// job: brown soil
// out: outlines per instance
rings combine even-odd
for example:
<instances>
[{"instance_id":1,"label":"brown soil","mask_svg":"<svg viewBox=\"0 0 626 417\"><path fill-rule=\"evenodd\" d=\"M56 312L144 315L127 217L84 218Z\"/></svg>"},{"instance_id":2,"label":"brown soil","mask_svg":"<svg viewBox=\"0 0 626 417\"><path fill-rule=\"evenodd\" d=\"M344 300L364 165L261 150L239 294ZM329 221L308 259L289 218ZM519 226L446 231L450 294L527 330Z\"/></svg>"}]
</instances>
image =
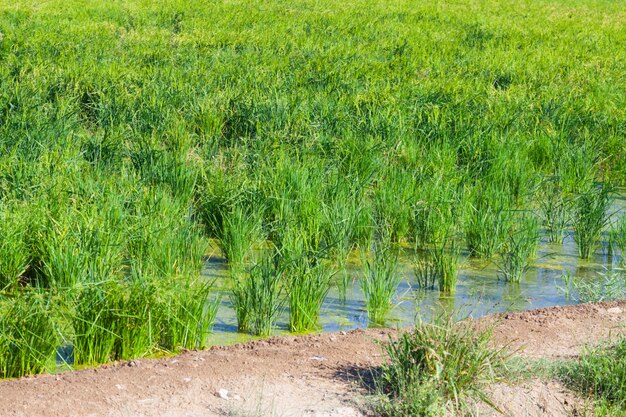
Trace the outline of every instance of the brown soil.
<instances>
[{"instance_id":1,"label":"brown soil","mask_svg":"<svg viewBox=\"0 0 626 417\"><path fill-rule=\"evenodd\" d=\"M0 382L0 416L80 416L89 417L112 416L128 417L135 416L191 417L224 416L289 416L354 417L361 416L365 398L361 374L384 361L378 341L384 340L394 331L369 329L343 333L290 337L280 337L228 347L216 347L200 352L187 352L174 358L144 359L55 375L43 375ZM552 358L576 356L584 344L596 343L618 333L625 334L626 305L625 301L553 308L492 316L481 321L495 324L495 343L520 350L521 355ZM578 401L557 383L536 380L513 386L500 384L492 388L493 399L507 415L518 417L535 416L567 416ZM485 416L498 415L491 410L483 409Z\"/></svg>"}]
</instances>

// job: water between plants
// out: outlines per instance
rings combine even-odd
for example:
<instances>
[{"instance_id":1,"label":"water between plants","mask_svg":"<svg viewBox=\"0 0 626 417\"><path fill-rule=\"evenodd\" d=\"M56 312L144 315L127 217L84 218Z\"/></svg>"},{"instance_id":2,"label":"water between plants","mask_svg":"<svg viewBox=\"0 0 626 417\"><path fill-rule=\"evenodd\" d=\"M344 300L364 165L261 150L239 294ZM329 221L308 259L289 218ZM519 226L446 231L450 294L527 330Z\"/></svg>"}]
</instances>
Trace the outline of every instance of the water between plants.
<instances>
[{"instance_id":1,"label":"water between plants","mask_svg":"<svg viewBox=\"0 0 626 417\"><path fill-rule=\"evenodd\" d=\"M495 262L474 260L464 256L455 293L450 296L441 296L437 290L416 290L411 257L412 250L407 249L401 257L400 271L403 278L397 290L394 302L395 307L390 314L386 326L391 327L410 327L417 320L429 320L433 315L446 311L465 317L478 317L498 312L517 311L546 307L576 304L580 299L576 288L572 288L565 277L569 274L580 282L594 283L599 281L622 263L619 255L611 256L607 248L606 233L594 256L588 260L579 260L577 247L570 232L562 244L549 244L543 239L530 269L526 273L519 284L503 281L498 275L498 268ZM369 326L364 298L359 283L359 278L362 273L361 266L351 262L348 268L354 281L343 300L335 286L331 289L323 305L319 325L322 332L342 331ZM209 340L209 345L225 345L252 340L254 336L238 333L235 314L226 293L224 293L212 336ZM209 258L203 272L207 277L216 278L218 287L227 277L227 265L218 258ZM289 334L287 330L289 319L286 309L280 316L274 335ZM626 197L620 195L611 210L623 212L626 207Z\"/></svg>"}]
</instances>

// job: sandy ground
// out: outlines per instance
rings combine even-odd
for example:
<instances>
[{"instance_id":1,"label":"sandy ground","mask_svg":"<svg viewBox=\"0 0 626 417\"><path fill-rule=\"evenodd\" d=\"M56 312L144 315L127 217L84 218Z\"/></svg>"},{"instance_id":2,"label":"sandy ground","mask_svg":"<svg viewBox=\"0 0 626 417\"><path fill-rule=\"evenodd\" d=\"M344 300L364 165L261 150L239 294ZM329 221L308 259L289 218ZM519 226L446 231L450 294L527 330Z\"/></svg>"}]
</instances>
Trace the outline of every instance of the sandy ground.
<instances>
[{"instance_id":1,"label":"sandy ground","mask_svg":"<svg viewBox=\"0 0 626 417\"><path fill-rule=\"evenodd\" d=\"M21 416L132 417L147 416L180 417L239 416L283 416L360 417L365 399L359 373L384 361L378 341L386 340L391 331L370 329L341 333L291 337L280 337L228 347L217 347L201 352L187 352L175 357L139 360L102 366L94 369L0 381L0 416ZM614 335L626 333L626 300L617 302L544 309L488 317L482 322L495 323L495 343L519 350L520 354L532 357L559 358L576 356L584 344L595 343ZM516 417L553 416L557 417L570 415L578 400L556 383L536 380L513 386L502 384L493 387L493 398L505 414ZM491 410L485 409L484 416L498 415Z\"/></svg>"}]
</instances>

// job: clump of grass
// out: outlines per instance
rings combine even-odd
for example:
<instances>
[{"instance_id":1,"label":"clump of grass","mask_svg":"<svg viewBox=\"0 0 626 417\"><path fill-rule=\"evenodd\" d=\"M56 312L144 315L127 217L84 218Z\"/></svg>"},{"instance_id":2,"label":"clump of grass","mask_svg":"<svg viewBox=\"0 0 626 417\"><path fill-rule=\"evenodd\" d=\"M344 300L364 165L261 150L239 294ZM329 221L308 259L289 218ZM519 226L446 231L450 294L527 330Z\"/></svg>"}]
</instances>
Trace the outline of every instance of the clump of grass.
<instances>
[{"instance_id":1,"label":"clump of grass","mask_svg":"<svg viewBox=\"0 0 626 417\"><path fill-rule=\"evenodd\" d=\"M73 323L75 333L74 342L74 360L76 364L90 364L105 363L112 360L127 359L144 356L153 351L160 335L156 317L152 313L156 301L155 297L156 287L140 282L124 284L113 281L100 284L90 285L81 290L77 298Z\"/></svg>"},{"instance_id":2,"label":"clump of grass","mask_svg":"<svg viewBox=\"0 0 626 417\"><path fill-rule=\"evenodd\" d=\"M438 316L433 323L419 323L413 331L403 333L397 340L391 340L384 346L389 359L377 377L376 383L383 399L375 411L384 416L440 416L463 409L470 400L479 399L491 404L484 391L486 385L495 381L507 357L503 349L494 349L491 344L491 329L479 330L474 327L471 322L454 322L451 317Z\"/></svg>"},{"instance_id":3,"label":"clump of grass","mask_svg":"<svg viewBox=\"0 0 626 417\"><path fill-rule=\"evenodd\" d=\"M504 250L500 252L500 259L498 266L500 278L509 282L520 282L523 275L530 267L530 258L535 255L537 245L539 238L538 225L536 219L530 216L525 216L517 222L517 227L513 227L504 246Z\"/></svg>"},{"instance_id":4,"label":"clump of grass","mask_svg":"<svg viewBox=\"0 0 626 417\"><path fill-rule=\"evenodd\" d=\"M565 232L569 223L571 214L571 204L569 199L565 197L564 193L556 183L548 182L539 197L540 210L543 223L547 231L548 241L551 243L562 243L565 235Z\"/></svg>"},{"instance_id":5,"label":"clump of grass","mask_svg":"<svg viewBox=\"0 0 626 417\"><path fill-rule=\"evenodd\" d=\"M0 324L0 378L13 378L31 374L35 374L54 369L55 361L55 355L61 341L61 335L59 331L59 324L54 319L59 316L55 314L53 300L46 294L35 292L31 293L24 293L13 298L0 301L0 314L2 318Z\"/></svg>"},{"instance_id":6,"label":"clump of grass","mask_svg":"<svg viewBox=\"0 0 626 417\"><path fill-rule=\"evenodd\" d=\"M593 254L596 247L602 231L608 221L608 210L610 203L610 188L606 185L594 187L579 194L575 200L575 212L573 224L574 232L574 238L578 247L579 257L583 259L587 259Z\"/></svg>"},{"instance_id":7,"label":"clump of grass","mask_svg":"<svg viewBox=\"0 0 626 417\"><path fill-rule=\"evenodd\" d=\"M505 242L511 221L510 204L510 197L503 191L492 185L478 185L474 191L474 195L466 212L465 229L465 234L467 246L471 256L489 259L498 251Z\"/></svg>"},{"instance_id":8,"label":"clump of grass","mask_svg":"<svg viewBox=\"0 0 626 417\"><path fill-rule=\"evenodd\" d=\"M214 283L210 281L206 281L186 279L184 280L171 280L161 285L162 290L160 295L160 299L163 305L159 307L159 317L161 331L159 341L159 348L174 351L181 349L201 349L206 347L207 337L211 333L221 298L209 299Z\"/></svg>"},{"instance_id":9,"label":"clump of grass","mask_svg":"<svg viewBox=\"0 0 626 417\"><path fill-rule=\"evenodd\" d=\"M310 259L307 257L302 257L291 267L286 269L287 294L290 308L290 318L289 327L291 332L303 332L316 329L322 305L330 288L330 282L332 275L332 271L326 266L322 264L316 259Z\"/></svg>"},{"instance_id":10,"label":"clump of grass","mask_svg":"<svg viewBox=\"0 0 626 417\"><path fill-rule=\"evenodd\" d=\"M241 270L254 245L262 241L263 237L261 217L256 213L237 205L229 213L222 215L222 229L218 240L220 249L225 257L228 261L231 268L237 270Z\"/></svg>"},{"instance_id":11,"label":"clump of grass","mask_svg":"<svg viewBox=\"0 0 626 417\"><path fill-rule=\"evenodd\" d=\"M609 248L611 255L615 255L618 252L621 257L621 263L626 265L626 216L622 215L612 226L609 232Z\"/></svg>"},{"instance_id":12,"label":"clump of grass","mask_svg":"<svg viewBox=\"0 0 626 417\"><path fill-rule=\"evenodd\" d=\"M247 273L243 272L237 272L231 271L232 288L229 297L234 308L237 320L238 331L247 333L251 331L251 317L252 311L251 300L253 295L250 288L251 282Z\"/></svg>"},{"instance_id":13,"label":"clump of grass","mask_svg":"<svg viewBox=\"0 0 626 417\"><path fill-rule=\"evenodd\" d=\"M417 280L418 289L434 289L436 284L441 292L447 293L454 292L458 276L458 272L460 267L460 249L453 242L449 244L438 244L422 252L424 255L418 255L414 263L413 267Z\"/></svg>"},{"instance_id":14,"label":"clump of grass","mask_svg":"<svg viewBox=\"0 0 626 417\"><path fill-rule=\"evenodd\" d=\"M565 384L584 395L588 395L595 399L595 415L600 416L614 415L621 416L626 412L626 340L623 336L614 341L604 343L594 347L587 347L577 361L564 364L559 373Z\"/></svg>"},{"instance_id":15,"label":"clump of grass","mask_svg":"<svg viewBox=\"0 0 626 417\"><path fill-rule=\"evenodd\" d=\"M249 282L243 285L248 294L247 294L250 311L250 329L253 334L261 336L266 336L270 335L282 306L282 302L280 298L282 290L281 283L282 272L276 264L276 258L265 255L250 271L248 277Z\"/></svg>"},{"instance_id":16,"label":"clump of grass","mask_svg":"<svg viewBox=\"0 0 626 417\"><path fill-rule=\"evenodd\" d=\"M386 317L392 306L392 301L401 278L398 272L398 254L389 246L377 246L374 250L374 255L373 259L363 259L364 270L364 274L361 281L361 286L365 296L367 310L370 322L381 325L384 324Z\"/></svg>"},{"instance_id":17,"label":"clump of grass","mask_svg":"<svg viewBox=\"0 0 626 417\"><path fill-rule=\"evenodd\" d=\"M21 278L26 272L29 266L30 258L30 252L27 245L27 223L23 217L5 209L0 209L0 290L14 290L17 286Z\"/></svg>"},{"instance_id":18,"label":"clump of grass","mask_svg":"<svg viewBox=\"0 0 626 417\"><path fill-rule=\"evenodd\" d=\"M564 290L567 298L572 299L579 303L595 302L616 300L626 298L626 274L621 270L611 270L613 271L598 272L597 276L592 278L583 278L575 276L568 272L564 276L565 286Z\"/></svg>"}]
</instances>

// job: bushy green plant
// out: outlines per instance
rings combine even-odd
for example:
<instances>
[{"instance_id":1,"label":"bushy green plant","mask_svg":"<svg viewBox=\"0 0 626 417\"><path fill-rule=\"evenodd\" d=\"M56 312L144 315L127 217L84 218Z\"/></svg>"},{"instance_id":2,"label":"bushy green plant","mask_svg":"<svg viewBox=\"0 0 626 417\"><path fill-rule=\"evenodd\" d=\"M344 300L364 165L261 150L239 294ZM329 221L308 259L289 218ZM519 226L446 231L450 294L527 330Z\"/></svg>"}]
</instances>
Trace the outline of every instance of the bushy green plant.
<instances>
[{"instance_id":1,"label":"bushy green plant","mask_svg":"<svg viewBox=\"0 0 626 417\"><path fill-rule=\"evenodd\" d=\"M378 245L374 250L373 259L364 258L362 262L364 267L364 274L361 280L361 287L365 296L365 301L369 319L371 323L380 325L384 324L386 317L392 306L392 301L402 276L398 273L398 254L389 246Z\"/></svg>"},{"instance_id":2,"label":"bushy green plant","mask_svg":"<svg viewBox=\"0 0 626 417\"><path fill-rule=\"evenodd\" d=\"M292 332L303 332L313 330L317 328L322 305L330 288L330 281L332 277L332 271L318 259L307 257L302 257L296 260L291 266L285 268L285 273L286 289L290 310L290 318L289 327Z\"/></svg>"},{"instance_id":3,"label":"bushy green plant","mask_svg":"<svg viewBox=\"0 0 626 417\"><path fill-rule=\"evenodd\" d=\"M471 256L489 259L501 248L505 241L512 220L510 196L499 187L489 184L480 184L475 188L466 213L466 218L464 223L466 244Z\"/></svg>"},{"instance_id":4,"label":"bushy green plant","mask_svg":"<svg viewBox=\"0 0 626 417\"><path fill-rule=\"evenodd\" d=\"M491 404L484 390L486 385L496 380L500 369L504 368L505 350L493 348L491 342L491 329L479 330L470 322L454 322L451 317L438 316L433 323L419 323L414 330L403 332L397 340L390 339L384 348L389 360L382 368L377 380L377 385L387 399L380 404L377 411L382 415L393 416L437 416L462 409L468 400L479 399Z\"/></svg>"},{"instance_id":5,"label":"bushy green plant","mask_svg":"<svg viewBox=\"0 0 626 417\"><path fill-rule=\"evenodd\" d=\"M626 412L626 338L620 337L615 340L606 342L596 346L587 347L576 361L566 364L560 369L560 377L568 385L584 395L590 395L597 401L596 408L596 415L614 415L619 416ZM606 414L600 414L601 409Z\"/></svg>"},{"instance_id":6,"label":"bushy green plant","mask_svg":"<svg viewBox=\"0 0 626 417\"><path fill-rule=\"evenodd\" d=\"M498 267L500 278L506 281L519 283L523 275L530 267L530 258L535 255L539 237L538 224L535 218L531 215L527 215L519 218L515 226L511 230L500 254L500 259L498 262Z\"/></svg>"},{"instance_id":7,"label":"bushy green plant","mask_svg":"<svg viewBox=\"0 0 626 417\"><path fill-rule=\"evenodd\" d=\"M13 378L53 370L55 365L55 356L61 341L60 324L56 321L58 317L54 300L48 294L36 292L30 293L26 292L11 299L0 299L0 314L2 318L0 322L0 378Z\"/></svg>"},{"instance_id":8,"label":"bushy green plant","mask_svg":"<svg viewBox=\"0 0 626 417\"><path fill-rule=\"evenodd\" d=\"M594 252L601 234L608 221L608 210L610 203L610 187L603 185L599 187L594 187L578 195L575 200L575 212L573 225L574 231L574 240L576 241L580 258L584 259L588 259Z\"/></svg>"}]
</instances>

